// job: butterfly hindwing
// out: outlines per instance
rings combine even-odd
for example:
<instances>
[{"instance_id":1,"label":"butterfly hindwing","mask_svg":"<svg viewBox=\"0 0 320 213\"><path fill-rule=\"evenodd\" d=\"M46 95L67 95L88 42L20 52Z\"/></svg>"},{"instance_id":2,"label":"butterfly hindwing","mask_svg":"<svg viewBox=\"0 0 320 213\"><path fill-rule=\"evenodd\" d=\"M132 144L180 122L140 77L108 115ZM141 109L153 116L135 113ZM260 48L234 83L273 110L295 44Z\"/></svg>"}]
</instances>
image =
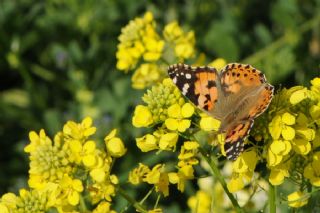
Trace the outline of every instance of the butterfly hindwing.
<instances>
[{"instance_id":1,"label":"butterfly hindwing","mask_svg":"<svg viewBox=\"0 0 320 213\"><path fill-rule=\"evenodd\" d=\"M236 160L241 153L243 152L244 148L244 141L246 137L249 133L253 125L254 121L252 120L248 120L246 121L238 124L234 126L226 131L226 135L224 147L226 153L227 159Z\"/></svg>"},{"instance_id":2,"label":"butterfly hindwing","mask_svg":"<svg viewBox=\"0 0 320 213\"><path fill-rule=\"evenodd\" d=\"M188 65L180 64L176 64L169 67L168 72L170 77L176 85L182 92L183 95L187 97L190 101L198 107L203 110L208 111L214 108L214 105L218 98L217 83L218 77L217 72L215 68L207 67L192 67Z\"/></svg>"}]
</instances>

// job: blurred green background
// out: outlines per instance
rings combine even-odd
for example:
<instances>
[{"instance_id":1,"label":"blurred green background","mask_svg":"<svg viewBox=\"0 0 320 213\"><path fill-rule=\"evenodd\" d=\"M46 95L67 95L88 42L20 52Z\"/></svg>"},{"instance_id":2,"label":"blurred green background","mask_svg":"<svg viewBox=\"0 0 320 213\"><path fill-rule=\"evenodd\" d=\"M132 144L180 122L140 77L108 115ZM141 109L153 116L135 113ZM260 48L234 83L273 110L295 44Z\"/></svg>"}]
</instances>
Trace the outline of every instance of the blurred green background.
<instances>
[{"instance_id":1,"label":"blurred green background","mask_svg":"<svg viewBox=\"0 0 320 213\"><path fill-rule=\"evenodd\" d=\"M126 180L128 170L135 166L140 161L160 162L156 157L148 158L148 155L141 155L135 145L134 136L139 135L140 130L134 129L131 123L132 113L135 105L141 102L141 97L144 91L138 91L131 88L130 74L125 74L115 69L117 44L121 30L130 20L142 15L148 10L154 14L159 30L169 21L176 20L187 30L195 30L198 53L205 53L209 62L220 56L229 62L242 62L249 63L265 72L270 82L276 85L288 86L297 85L308 85L310 80L319 75L320 49L320 0L274 0L270 1L250 0L222 0L214 1L204 0L172 1L92 0L49 0L45 1L25 0L0 0L0 7L0 123L0 194L9 191L15 192L21 187L26 186L28 171L28 159L22 148L28 143L28 131L33 130L39 131L42 127L52 137L62 126L66 120L80 121L84 116L92 116L99 130L98 134L102 136L115 127L120 128L120 134L129 148L129 152L123 160L119 161L116 173L122 181ZM140 154L144 159L139 159Z\"/></svg>"}]
</instances>

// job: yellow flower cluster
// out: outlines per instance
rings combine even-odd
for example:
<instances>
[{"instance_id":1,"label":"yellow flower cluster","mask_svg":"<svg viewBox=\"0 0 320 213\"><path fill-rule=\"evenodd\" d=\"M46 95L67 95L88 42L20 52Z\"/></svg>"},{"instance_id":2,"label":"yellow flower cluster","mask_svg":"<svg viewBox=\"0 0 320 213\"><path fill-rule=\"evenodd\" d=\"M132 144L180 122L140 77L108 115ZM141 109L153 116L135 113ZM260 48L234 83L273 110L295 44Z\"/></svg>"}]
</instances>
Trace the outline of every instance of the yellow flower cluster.
<instances>
[{"instance_id":1,"label":"yellow flower cluster","mask_svg":"<svg viewBox=\"0 0 320 213\"><path fill-rule=\"evenodd\" d=\"M134 113L133 119L132 120L132 124L136 127L140 128L141 127L148 127L154 124L164 121L170 117L175 118L177 113L179 114L178 117L181 118L180 113L180 108L185 102L179 90L173 83L171 79L165 78L162 83L154 86L149 90L147 92L143 97L143 101L147 104L147 106L141 105L136 106ZM169 116L168 107L176 106L170 112ZM189 106L186 110L189 114L191 113L187 111L193 110ZM180 121L182 119L176 119L176 121Z\"/></svg>"},{"instance_id":2,"label":"yellow flower cluster","mask_svg":"<svg viewBox=\"0 0 320 213\"><path fill-rule=\"evenodd\" d=\"M170 79L164 79L162 83L154 86L143 96L143 100L148 106L138 105L135 109L132 122L135 127L151 127L157 125L157 129L141 137L136 138L136 143L139 149L143 152L147 152L155 150L164 151L175 151L178 141L180 133L184 133L191 125L191 119L195 112L194 106L184 101L179 90L174 85ZM179 191L184 191L186 181L194 178L194 171L193 166L199 163L195 156L196 156L199 145L196 141L187 141L181 146L181 150L179 155L178 170L177 172L165 172L165 164L158 164L151 169L145 165L141 164L137 168L130 172L129 181L133 184L139 184L143 182L155 185L156 191L162 192L166 197L169 193L168 189L169 183L176 184Z\"/></svg>"},{"instance_id":3,"label":"yellow flower cluster","mask_svg":"<svg viewBox=\"0 0 320 213\"><path fill-rule=\"evenodd\" d=\"M240 190L244 188L245 184L250 182L253 176L256 165L259 159L257 154L255 150L253 149L249 149L242 153L233 164L232 166L233 166L232 170L233 172L230 180L228 183L228 188L230 192L235 192Z\"/></svg>"},{"instance_id":4,"label":"yellow flower cluster","mask_svg":"<svg viewBox=\"0 0 320 213\"><path fill-rule=\"evenodd\" d=\"M94 207L93 212L114 212L111 208L112 197L116 192L116 186L118 183L118 178L110 172L115 158L121 157L125 154L126 150L121 139L116 136L116 130L111 131L105 138L105 147L101 149L97 147L97 142L91 139L97 129L92 126L92 119L87 117L80 123L69 121L65 124L62 131L56 134L53 141L47 136L44 130L40 130L39 134L33 131L29 133L30 144L25 147L25 152L30 153L30 167L28 184L31 189L29 191L24 189L20 190L19 196L9 193L2 196L0 204L1 212L45 212L50 208L54 208L59 212L84 212L83 205L79 203L84 199Z\"/></svg>"},{"instance_id":5,"label":"yellow flower cluster","mask_svg":"<svg viewBox=\"0 0 320 213\"><path fill-rule=\"evenodd\" d=\"M187 59L193 57L195 52L194 45L195 47L195 36L193 31L185 32L183 30L176 21L174 21L165 26L165 27L163 32L165 40L169 43L167 44L174 49L174 52L180 61L181 60Z\"/></svg>"},{"instance_id":6,"label":"yellow flower cluster","mask_svg":"<svg viewBox=\"0 0 320 213\"><path fill-rule=\"evenodd\" d=\"M178 172L169 172L165 171L165 164L157 164L151 169L147 166L141 163L140 163L138 167L132 170L129 175L129 182L135 185L139 184L143 182L155 185L156 192L161 192L165 196L169 196L169 184L177 184L177 189L183 192L185 187L185 181L190 180L194 178L194 170L192 166L198 164L198 160L194 157L197 153L197 149L199 145L197 142L189 141L185 142L181 149L180 156L179 154Z\"/></svg>"},{"instance_id":7,"label":"yellow flower cluster","mask_svg":"<svg viewBox=\"0 0 320 213\"><path fill-rule=\"evenodd\" d=\"M184 32L177 22L170 23L164 27L163 34L163 38L156 30L156 24L152 12L146 12L142 18L136 18L128 23L129 24L122 29L119 39L118 49L116 54L117 60L117 69L127 72L131 70L135 70L132 79L132 86L136 89L143 89L152 85L156 82L158 82L165 78L166 74L167 64L165 64L166 58L174 58L169 49L167 48L174 48L174 55L180 60L188 59L194 56L195 50L195 37L193 31L188 32Z\"/></svg>"},{"instance_id":8,"label":"yellow flower cluster","mask_svg":"<svg viewBox=\"0 0 320 213\"><path fill-rule=\"evenodd\" d=\"M300 86L293 87L289 89L282 89L275 97L267 113L257 120L257 126L252 133L254 138L265 141L262 147L263 158L266 159L267 166L270 170L269 180L272 185L279 185L284 183L286 177L294 180L294 182L304 185L309 184L316 187L320 187L320 167L318 167L320 154L317 150L320 145L319 120L320 122L320 78L316 78L311 81L311 89ZM289 206L296 207L300 207L307 204L308 194L304 195L302 201L292 202L297 199L305 193L303 190L295 192L288 196Z\"/></svg>"},{"instance_id":9,"label":"yellow flower cluster","mask_svg":"<svg viewBox=\"0 0 320 213\"><path fill-rule=\"evenodd\" d=\"M117 69L127 71L134 68L142 56L145 61L155 61L159 59L161 55L162 50L164 46L164 41L161 40L155 29L156 25L152 13L148 12L141 18L137 18L131 21L128 25L123 28L120 36L119 37L120 42L118 46L118 50L116 56L118 60L117 65Z\"/></svg>"}]
</instances>

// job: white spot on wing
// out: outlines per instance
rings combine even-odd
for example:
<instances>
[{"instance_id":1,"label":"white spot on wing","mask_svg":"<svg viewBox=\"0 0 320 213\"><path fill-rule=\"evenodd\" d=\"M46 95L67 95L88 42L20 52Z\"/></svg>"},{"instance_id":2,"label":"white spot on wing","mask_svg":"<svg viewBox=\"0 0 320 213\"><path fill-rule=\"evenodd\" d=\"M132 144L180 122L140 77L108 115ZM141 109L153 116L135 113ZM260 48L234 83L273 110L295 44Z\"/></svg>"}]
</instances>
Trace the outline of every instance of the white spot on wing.
<instances>
[{"instance_id":1,"label":"white spot on wing","mask_svg":"<svg viewBox=\"0 0 320 213\"><path fill-rule=\"evenodd\" d=\"M191 79L191 74L188 73L185 75L187 79Z\"/></svg>"},{"instance_id":2,"label":"white spot on wing","mask_svg":"<svg viewBox=\"0 0 320 213\"><path fill-rule=\"evenodd\" d=\"M172 79L174 81L172 82L176 84L177 82L177 78L175 77Z\"/></svg>"},{"instance_id":3,"label":"white spot on wing","mask_svg":"<svg viewBox=\"0 0 320 213\"><path fill-rule=\"evenodd\" d=\"M233 150L233 146L230 147L230 148L226 150L226 153L228 153L232 151Z\"/></svg>"},{"instance_id":4,"label":"white spot on wing","mask_svg":"<svg viewBox=\"0 0 320 213\"><path fill-rule=\"evenodd\" d=\"M183 88L182 89L182 94L185 95L186 95L190 86L188 85L190 84L184 84Z\"/></svg>"}]
</instances>

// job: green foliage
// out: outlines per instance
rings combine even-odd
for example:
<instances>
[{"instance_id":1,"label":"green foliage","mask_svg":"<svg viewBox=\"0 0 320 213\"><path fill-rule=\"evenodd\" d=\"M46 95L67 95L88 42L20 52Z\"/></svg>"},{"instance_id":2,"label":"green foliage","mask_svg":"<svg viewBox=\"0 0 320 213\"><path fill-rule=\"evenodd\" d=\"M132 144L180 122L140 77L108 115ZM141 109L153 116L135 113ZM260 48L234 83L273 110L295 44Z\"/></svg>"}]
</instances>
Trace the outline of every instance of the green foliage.
<instances>
[{"instance_id":1,"label":"green foliage","mask_svg":"<svg viewBox=\"0 0 320 213\"><path fill-rule=\"evenodd\" d=\"M136 16L143 14L147 10L152 10L161 24L177 19L186 29L195 31L198 50L206 54L207 63L220 56L230 62L235 61L249 63L263 71L271 83L284 85L305 84L319 73L320 45L320 0L300 1L296 0L254 1L222 1L197 0L189 1L131 1L127 0L81 1L72 0L68 1L54 0L43 1L21 0L16 1L4 0L0 2L0 120L0 195L9 189L13 191L20 187L27 174L27 164L26 157L22 152L29 131L45 128L51 135L60 129L63 123L69 119L80 121L86 115L92 116L105 131L97 133L103 135L112 128L119 127L130 151L127 159L118 170L120 179L126 179L120 175L139 161L144 161L135 156L137 150L132 137L138 133L132 128L131 121L133 106L141 102L140 97L143 92L131 89L130 76L116 71L116 62L115 53L121 28ZM167 208L177 212L180 207L175 204Z\"/></svg>"}]
</instances>

